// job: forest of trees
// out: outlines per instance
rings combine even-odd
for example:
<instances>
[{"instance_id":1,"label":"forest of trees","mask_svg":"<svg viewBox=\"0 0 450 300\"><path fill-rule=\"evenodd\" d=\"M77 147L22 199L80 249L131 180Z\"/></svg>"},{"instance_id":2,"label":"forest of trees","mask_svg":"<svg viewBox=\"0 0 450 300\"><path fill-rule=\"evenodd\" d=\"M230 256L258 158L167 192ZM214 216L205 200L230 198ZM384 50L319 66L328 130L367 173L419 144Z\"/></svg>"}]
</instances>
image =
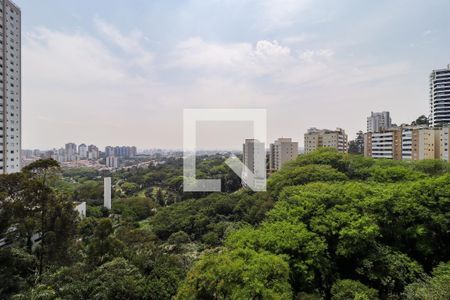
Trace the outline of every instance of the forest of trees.
<instances>
[{"instance_id":1,"label":"forest of trees","mask_svg":"<svg viewBox=\"0 0 450 300\"><path fill-rule=\"evenodd\" d=\"M226 167L220 157L205 157L199 160L199 177L222 178L224 193L182 193L182 161L175 159L161 165L109 174L99 174L91 170L61 170L56 162L49 160L34 162L20 173L0 176L0 235L7 244L0 247L0 299L337 299L412 299L449 300L450 295L450 165L444 161L432 160L412 162L369 159L360 155L344 154L325 148L306 155L302 155L269 178L268 191L256 193L240 188L239 178ZM101 177L113 175L114 189L113 208L109 211L101 207L102 193ZM73 200L88 202L88 216L81 220L73 209Z\"/></svg>"}]
</instances>

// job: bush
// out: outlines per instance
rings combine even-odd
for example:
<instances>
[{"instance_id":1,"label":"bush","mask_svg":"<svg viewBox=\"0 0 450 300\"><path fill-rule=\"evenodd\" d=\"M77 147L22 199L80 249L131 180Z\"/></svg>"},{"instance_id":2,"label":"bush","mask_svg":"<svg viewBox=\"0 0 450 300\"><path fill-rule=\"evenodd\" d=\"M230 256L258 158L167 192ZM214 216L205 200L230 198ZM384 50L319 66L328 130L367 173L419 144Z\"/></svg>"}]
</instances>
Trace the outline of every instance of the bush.
<instances>
[{"instance_id":1,"label":"bush","mask_svg":"<svg viewBox=\"0 0 450 300\"><path fill-rule=\"evenodd\" d=\"M377 182L384 183L389 183L403 181L412 181L422 179L427 176L423 173L414 171L404 166L394 166L388 167L376 166L372 168L371 173L370 179Z\"/></svg>"},{"instance_id":2,"label":"bush","mask_svg":"<svg viewBox=\"0 0 450 300\"><path fill-rule=\"evenodd\" d=\"M123 199L115 200L112 205L112 211L113 213L122 215L123 218L130 221L138 221L146 219L154 214L156 205L150 198L145 198L136 197L132 198L127 198Z\"/></svg>"},{"instance_id":3,"label":"bush","mask_svg":"<svg viewBox=\"0 0 450 300\"><path fill-rule=\"evenodd\" d=\"M289 269L287 264L281 257L263 252L258 252L248 249L237 249L239 250L226 251L216 254L208 254L201 258L189 273L183 285L181 286L175 299L292 299L292 294L289 282Z\"/></svg>"},{"instance_id":4,"label":"bush","mask_svg":"<svg viewBox=\"0 0 450 300\"><path fill-rule=\"evenodd\" d=\"M352 300L350 299L359 300L375 300L379 299L377 292L375 289L370 288L358 281L346 279L342 280L338 280L333 286L331 292L333 300Z\"/></svg>"},{"instance_id":5,"label":"bush","mask_svg":"<svg viewBox=\"0 0 450 300\"><path fill-rule=\"evenodd\" d=\"M303 185L312 182L330 182L343 181L348 179L346 175L330 166L326 165L308 165L295 168L285 168L270 177L268 183L268 188L270 191L272 196L278 196L284 187L288 186Z\"/></svg>"}]
</instances>

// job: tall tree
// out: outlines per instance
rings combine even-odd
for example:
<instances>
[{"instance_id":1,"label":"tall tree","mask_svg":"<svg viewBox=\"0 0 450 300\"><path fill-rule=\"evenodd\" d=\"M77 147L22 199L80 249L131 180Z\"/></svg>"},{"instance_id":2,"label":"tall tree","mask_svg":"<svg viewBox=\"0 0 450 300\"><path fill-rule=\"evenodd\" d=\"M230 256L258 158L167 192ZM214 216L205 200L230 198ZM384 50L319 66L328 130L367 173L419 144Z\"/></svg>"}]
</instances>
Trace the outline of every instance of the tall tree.
<instances>
[{"instance_id":1,"label":"tall tree","mask_svg":"<svg viewBox=\"0 0 450 300\"><path fill-rule=\"evenodd\" d=\"M429 119L424 115L420 115L422 116L419 116L416 120L411 123L411 125L415 126L422 125L429 125Z\"/></svg>"},{"instance_id":2,"label":"tall tree","mask_svg":"<svg viewBox=\"0 0 450 300\"><path fill-rule=\"evenodd\" d=\"M50 263L55 264L65 263L71 257L67 254L76 232L77 214L74 210L73 203L66 197L58 193L51 187L54 180L59 173L60 169L59 165L55 160L49 159L44 160L39 160L23 168L23 175L7 175L14 179L20 179L17 186L10 185L7 197L12 207L13 220L11 225L15 230L19 245L23 239L26 241L26 248L29 252L34 251L38 259L38 272L40 276L43 272L46 264Z\"/></svg>"},{"instance_id":3,"label":"tall tree","mask_svg":"<svg viewBox=\"0 0 450 300\"><path fill-rule=\"evenodd\" d=\"M364 135L362 131L358 131L357 135L355 139L349 142L349 145L348 152L354 154L363 154L364 150Z\"/></svg>"}]
</instances>

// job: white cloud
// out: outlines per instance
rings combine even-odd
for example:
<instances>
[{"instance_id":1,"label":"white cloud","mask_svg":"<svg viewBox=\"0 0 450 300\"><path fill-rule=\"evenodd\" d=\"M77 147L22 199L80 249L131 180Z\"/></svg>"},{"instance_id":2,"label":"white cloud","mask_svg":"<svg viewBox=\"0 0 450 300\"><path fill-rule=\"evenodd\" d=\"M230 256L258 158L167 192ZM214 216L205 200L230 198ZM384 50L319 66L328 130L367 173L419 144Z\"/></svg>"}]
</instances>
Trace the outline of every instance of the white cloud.
<instances>
[{"instance_id":1,"label":"white cloud","mask_svg":"<svg viewBox=\"0 0 450 300\"><path fill-rule=\"evenodd\" d=\"M96 39L88 35L77 33L65 33L56 31L52 31L45 28L38 28L34 32L30 33L25 36L23 51L24 63L24 77L31 76L34 80L29 82L37 86L41 83L53 82L57 88L59 83L62 82L78 87L95 82L114 82L122 79L125 75L124 71L120 68L121 63L119 59L112 55L104 45Z\"/></svg>"},{"instance_id":2,"label":"white cloud","mask_svg":"<svg viewBox=\"0 0 450 300\"><path fill-rule=\"evenodd\" d=\"M255 51L255 55L263 58L280 57L284 57L289 56L291 51L288 47L286 47L279 45L277 41L270 42L270 41L265 40L261 40L256 43Z\"/></svg>"},{"instance_id":3,"label":"white cloud","mask_svg":"<svg viewBox=\"0 0 450 300\"><path fill-rule=\"evenodd\" d=\"M253 45L249 43L232 43L224 44L207 42L197 37L179 43L176 48L172 53L170 66L174 68L180 68L195 69L204 72L215 72L218 74L230 73L239 78L242 77L253 78L274 73L290 63L292 59L290 48L281 45L276 41L272 41L262 40Z\"/></svg>"},{"instance_id":4,"label":"white cloud","mask_svg":"<svg viewBox=\"0 0 450 300\"><path fill-rule=\"evenodd\" d=\"M336 111L323 114L330 101L344 99L362 106L364 101L358 102L361 94L373 103L375 96L369 95L359 86L376 82L382 84L407 72L410 66L404 63L380 65L355 60L349 61L342 60L332 48L303 49L275 41L261 40L254 43L226 43L212 42L196 37L179 42L170 52L168 56L158 55L147 48L142 33L123 34L112 25L98 19L94 21L100 37L78 32L65 32L39 28L25 35L23 50L23 71L24 144L34 147L57 146L69 140L97 143L101 145L117 143L151 147L179 147L181 143L181 113L183 108L194 107L251 107L268 108L275 125L269 129L269 138L291 135L299 141L307 126L329 126L328 123L312 123L330 119L331 114L340 113L346 106L338 106ZM351 118L342 122L332 119L336 126L350 124ZM135 68L151 69L151 72L141 72ZM296 126L288 125L289 120L296 120ZM182 79L173 80L170 74L175 74ZM118 52L111 44L123 50Z\"/></svg>"},{"instance_id":5,"label":"white cloud","mask_svg":"<svg viewBox=\"0 0 450 300\"><path fill-rule=\"evenodd\" d=\"M264 0L262 2L263 12L261 17L263 26L265 30L270 30L281 29L293 25L298 19L300 14L305 12L310 6L312 2L311 0Z\"/></svg>"},{"instance_id":6,"label":"white cloud","mask_svg":"<svg viewBox=\"0 0 450 300\"><path fill-rule=\"evenodd\" d=\"M302 33L300 34L294 35L290 35L283 38L281 40L283 43L291 45L295 45L299 44L304 43L311 40L315 38L316 37L312 34L308 33Z\"/></svg>"},{"instance_id":7,"label":"white cloud","mask_svg":"<svg viewBox=\"0 0 450 300\"><path fill-rule=\"evenodd\" d=\"M141 65L150 63L153 59L153 54L142 46L143 40L146 40L146 37L141 32L136 30L128 34L123 34L114 26L99 18L95 18L94 21L97 28L101 34L111 42L117 46L128 54L132 56L132 58L136 63Z\"/></svg>"},{"instance_id":8,"label":"white cloud","mask_svg":"<svg viewBox=\"0 0 450 300\"><path fill-rule=\"evenodd\" d=\"M180 42L177 46L173 55L173 61L171 61L171 65L175 67L210 68L225 68L232 67L246 60L246 57L251 54L252 48L250 44L244 43L229 44L227 45L206 42L198 37L196 37Z\"/></svg>"},{"instance_id":9,"label":"white cloud","mask_svg":"<svg viewBox=\"0 0 450 300\"><path fill-rule=\"evenodd\" d=\"M330 49L320 49L316 50L309 50L301 51L299 54L300 59L307 62L312 62L323 59L328 60L328 61L332 59L334 55L334 51Z\"/></svg>"}]
</instances>

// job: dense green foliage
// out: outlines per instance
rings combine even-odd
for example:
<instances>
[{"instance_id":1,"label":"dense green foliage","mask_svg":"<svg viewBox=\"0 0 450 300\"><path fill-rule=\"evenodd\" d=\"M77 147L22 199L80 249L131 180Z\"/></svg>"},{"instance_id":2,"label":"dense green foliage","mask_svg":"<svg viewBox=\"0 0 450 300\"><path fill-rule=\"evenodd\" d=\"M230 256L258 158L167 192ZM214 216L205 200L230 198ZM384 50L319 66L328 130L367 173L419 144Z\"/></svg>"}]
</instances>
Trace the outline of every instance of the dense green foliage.
<instances>
[{"instance_id":1,"label":"dense green foliage","mask_svg":"<svg viewBox=\"0 0 450 300\"><path fill-rule=\"evenodd\" d=\"M248 249L239 249L225 252L220 252L214 255L205 255L191 271L182 287L180 288L176 299L210 299L212 294L217 299L288 299L292 297L292 293L288 281L288 265L278 256L263 252L258 252Z\"/></svg>"},{"instance_id":2,"label":"dense green foliage","mask_svg":"<svg viewBox=\"0 0 450 300\"><path fill-rule=\"evenodd\" d=\"M254 193L239 188L239 182L218 156L199 158L199 176L221 178L226 193L182 193L181 159L169 159L164 163L141 169L122 170L113 174L103 174L87 169L60 171L55 161L39 161L18 174L0 176L0 233L9 243L0 249L0 298L29 299L351 299L411 299L450 300L450 176L448 163L436 160L413 162L368 159L357 155L345 155L329 149L321 149L289 163L269 178L267 193ZM103 175L112 176L114 185L113 207L110 211L101 207ZM81 220L73 210L73 199L88 202L88 217Z\"/></svg>"},{"instance_id":3,"label":"dense green foliage","mask_svg":"<svg viewBox=\"0 0 450 300\"><path fill-rule=\"evenodd\" d=\"M166 239L173 234L180 231L187 233L194 240L202 240L209 244L218 244L225 233L230 226L236 226L236 223L249 224L256 224L262 220L266 212L273 204L266 194L249 194L245 192L240 192L233 194L213 194L204 198L188 200L171 206L161 210L150 221L150 225L153 231L162 239Z\"/></svg>"},{"instance_id":4,"label":"dense green foliage","mask_svg":"<svg viewBox=\"0 0 450 300\"><path fill-rule=\"evenodd\" d=\"M251 250L260 253L272 253L289 264L289 281L293 294L302 297L317 297L329 299L395 299L409 297L413 294L435 289L443 279L427 279L426 274L441 262L450 261L450 176L447 163L425 161L416 163L391 161L378 161L340 154L327 148L302 156L271 177L268 184L270 193L276 202L274 207L258 227L246 226L230 233L225 240L225 249L220 253L221 257L242 250ZM216 259L210 255L201 260L188 276L188 282L194 282L202 277L197 268L204 268L203 264ZM191 285L190 295L205 293L205 289ZM447 299L450 294L443 288L440 295L429 299ZM212 297L223 290L219 287L209 292L205 298ZM434 277L445 278L445 270ZM217 277L232 276L235 270Z\"/></svg>"}]
</instances>

